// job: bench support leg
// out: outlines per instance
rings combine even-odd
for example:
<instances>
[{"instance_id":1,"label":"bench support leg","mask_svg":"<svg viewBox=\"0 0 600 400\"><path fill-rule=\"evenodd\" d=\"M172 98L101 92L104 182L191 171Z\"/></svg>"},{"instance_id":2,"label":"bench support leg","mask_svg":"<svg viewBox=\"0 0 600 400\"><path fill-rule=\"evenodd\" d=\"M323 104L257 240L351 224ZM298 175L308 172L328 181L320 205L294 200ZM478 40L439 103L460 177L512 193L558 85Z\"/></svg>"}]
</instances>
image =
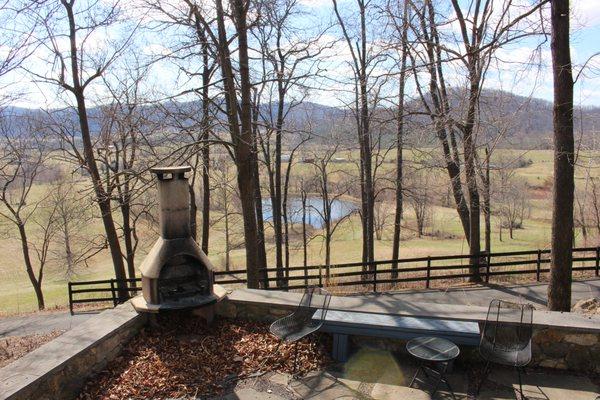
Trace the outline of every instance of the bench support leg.
<instances>
[{"instance_id":1,"label":"bench support leg","mask_svg":"<svg viewBox=\"0 0 600 400\"><path fill-rule=\"evenodd\" d=\"M333 336L333 344L332 355L333 359L339 362L346 362L348 359L348 335L344 334L340 334L334 333Z\"/></svg>"}]
</instances>

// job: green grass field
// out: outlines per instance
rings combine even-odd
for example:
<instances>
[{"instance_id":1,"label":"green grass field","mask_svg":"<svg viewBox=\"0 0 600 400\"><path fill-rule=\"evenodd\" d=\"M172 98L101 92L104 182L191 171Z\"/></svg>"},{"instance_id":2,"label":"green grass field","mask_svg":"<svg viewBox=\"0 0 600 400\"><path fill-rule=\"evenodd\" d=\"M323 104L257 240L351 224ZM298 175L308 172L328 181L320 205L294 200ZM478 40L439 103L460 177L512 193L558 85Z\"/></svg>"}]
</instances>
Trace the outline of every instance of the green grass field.
<instances>
[{"instance_id":1,"label":"green grass field","mask_svg":"<svg viewBox=\"0 0 600 400\"><path fill-rule=\"evenodd\" d=\"M492 251L504 251L549 248L550 239L552 156L552 151L540 150L529 151L515 150L497 150L494 157L531 160L533 164L516 170L516 174L527 181L531 196L531 210L529 218L524 221L523 228L515 231L514 239L508 239L508 232L504 230L503 241L499 240L497 218L492 219ZM455 209L436 204L431 207L429 222L425 229L425 236L417 238L414 212L407 206L404 216L401 250L401 257L469 253ZM35 311L37 302L23 266L21 249L14 227L4 220L0 220L0 313L18 313ZM353 262L361 259L361 238L359 216L353 216L342 223L335 234L332 249L332 262ZM67 289L64 264L58 260L49 263L44 274L43 288L47 307L64 306L67 302ZM87 267L80 267L72 279L77 280L104 279L113 276L112 265L108 251L102 251L90 260ZM213 211L211 217L216 221L211 230L210 252L209 256L217 268L223 269L225 244L223 223L218 211ZM376 241L376 259L391 259L391 244L393 213L393 206L389 203L385 209L388 216L388 225L384 228L381 240ZM232 222L233 242L237 245L231 253L231 269L245 267L241 233L241 221L238 215ZM291 265L302 265L301 240L298 227L293 227L291 234ZM309 248L309 264L323 264L324 250L322 238L316 237L311 240ZM434 196L443 197L448 178L443 170L436 170L429 185ZM151 231L141 232L142 244L136 256L139 264L157 236ZM267 227L267 247L269 254L269 265L273 265L274 252L271 228ZM576 236L577 245L598 245L595 231L585 244L577 229ZM89 234L101 232L102 226L99 218L95 224L83 227L82 231ZM577 187L583 186L585 175L584 168L577 168ZM351 162L335 165L336 169L349 171L356 166ZM46 196L48 188L40 184L35 190L34 196ZM309 172L309 165L298 164L294 173L304 174ZM423 151L407 154L409 161L422 156ZM385 163L382 168L392 173L394 163ZM593 169L593 174L599 174L598 169ZM587 158L596 154L586 154Z\"/></svg>"}]
</instances>

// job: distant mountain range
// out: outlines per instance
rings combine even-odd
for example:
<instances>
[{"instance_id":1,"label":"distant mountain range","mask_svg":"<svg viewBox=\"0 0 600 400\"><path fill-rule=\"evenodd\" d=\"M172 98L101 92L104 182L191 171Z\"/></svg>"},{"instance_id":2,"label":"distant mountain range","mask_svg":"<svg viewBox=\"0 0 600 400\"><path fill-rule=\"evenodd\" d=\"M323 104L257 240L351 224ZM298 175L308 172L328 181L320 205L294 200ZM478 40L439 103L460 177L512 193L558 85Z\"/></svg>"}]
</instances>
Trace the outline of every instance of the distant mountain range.
<instances>
[{"instance_id":1,"label":"distant mountain range","mask_svg":"<svg viewBox=\"0 0 600 400\"><path fill-rule=\"evenodd\" d=\"M545 100L520 96L508 92L492 90L484 90L481 97L481 118L483 122L480 132L492 138L502 135L500 147L529 148L550 148L552 144L552 103ZM311 102L304 102L288 110L286 105L288 129L292 131L297 129L304 130L310 129L317 138L336 129L341 137L347 136L347 140L354 140L353 133L354 119L350 110ZM142 106L141 110L150 121L167 123L172 129L193 126L199 122L194 116L200 114L201 105L199 101L174 102ZM408 116L407 133L409 141L427 142L435 139L429 118L423 115L423 108L421 102L413 99L407 103L407 109L414 114ZM575 136L589 143L600 128L600 107L578 107L575 111ZM12 130L28 129L23 122L29 117L48 118L47 112L42 110L8 106L2 112L4 118L9 121ZM62 121L76 129L77 125L77 116L74 109L50 110L56 120ZM103 107L91 107L88 112L92 133L97 134L101 131ZM375 124L374 129L378 129L385 135L393 136L394 128L392 122ZM394 109L377 109L373 114L382 121L391 119ZM462 110L461 95L451 92L451 109ZM275 115L276 104L262 106L260 110L263 116ZM213 113L224 120L223 115L214 107ZM293 135L288 135L287 140L289 144L294 141Z\"/></svg>"}]
</instances>

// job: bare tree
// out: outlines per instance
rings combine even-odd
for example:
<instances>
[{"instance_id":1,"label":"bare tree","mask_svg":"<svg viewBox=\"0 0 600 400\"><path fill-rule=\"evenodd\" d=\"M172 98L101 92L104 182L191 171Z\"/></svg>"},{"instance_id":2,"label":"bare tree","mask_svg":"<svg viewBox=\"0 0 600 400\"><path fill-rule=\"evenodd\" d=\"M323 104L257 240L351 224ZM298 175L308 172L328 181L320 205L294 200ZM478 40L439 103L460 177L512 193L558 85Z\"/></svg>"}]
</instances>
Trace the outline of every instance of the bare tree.
<instances>
[{"instance_id":1,"label":"bare tree","mask_svg":"<svg viewBox=\"0 0 600 400\"><path fill-rule=\"evenodd\" d=\"M107 193L118 207L122 216L117 224L121 232L123 257L127 265L128 279L136 278L135 257L139 244L138 223L144 220L143 215L149 215L154 202L144 195L151 185L151 181L143 176L156 152L154 141L156 131L162 129L162 124L152 121L152 115L155 110L147 107L147 101L141 88L148 70L141 67L137 60L131 57L119 72L103 78L104 86L109 94L108 104L100 108L100 133L97 148L97 162L104 173ZM130 282L135 287L135 281Z\"/></svg>"},{"instance_id":2,"label":"bare tree","mask_svg":"<svg viewBox=\"0 0 600 400\"><path fill-rule=\"evenodd\" d=\"M372 140L370 127L372 114L370 110L370 85L369 81L374 68L380 60L369 44L367 27L372 25L367 23L369 1L356 0L358 20L358 27L356 35L348 26L348 20L343 17L338 6L337 0L332 0L336 17L351 56L350 63L354 77L354 93L355 99L352 108L356 122L357 135L360 151L360 176L361 198L361 209L363 244L363 262L370 262L374 260L374 227L373 222L375 195L375 188L373 172L373 161Z\"/></svg>"},{"instance_id":3,"label":"bare tree","mask_svg":"<svg viewBox=\"0 0 600 400\"><path fill-rule=\"evenodd\" d=\"M88 235L85 228L95 222L92 210L93 202L88 195L77 190L77 182L73 179L63 175L59 181L55 182L47 200L55 212L56 233L54 240L53 258L66 265L65 276L69 278L76 274L79 266L86 265L89 259L106 248L106 241L104 235Z\"/></svg>"},{"instance_id":4,"label":"bare tree","mask_svg":"<svg viewBox=\"0 0 600 400\"><path fill-rule=\"evenodd\" d=\"M417 228L417 235L419 238L423 236L425 228L431 216L432 193L430 185L432 177L430 173L428 173L426 169L415 169L408 174L405 190L408 203L414 211Z\"/></svg>"},{"instance_id":5,"label":"bare tree","mask_svg":"<svg viewBox=\"0 0 600 400\"><path fill-rule=\"evenodd\" d=\"M213 158L211 163L213 195L214 210L219 212L222 215L210 222L213 225L223 221L225 241L224 249L225 257L224 263L226 271L229 271L231 264L231 250L235 247L232 240L235 222L234 217L239 214L235 202L236 189L235 188L235 179L234 175L229 167L227 160Z\"/></svg>"},{"instance_id":6,"label":"bare tree","mask_svg":"<svg viewBox=\"0 0 600 400\"><path fill-rule=\"evenodd\" d=\"M310 163L313 167L314 177L314 189L320 198L321 203L319 207L311 207L320 218L322 222L322 236L324 241L325 253L324 263L326 268L326 274L327 282L329 281L331 260L331 246L334 233L343 221L350 217L351 213L344 214L338 218L334 218L333 211L335 206L348 191L348 182L344 182L339 176L334 180L332 176L342 174L342 171L332 168L332 161L337 153L339 148L339 143L335 143L323 152L316 153Z\"/></svg>"},{"instance_id":7,"label":"bare tree","mask_svg":"<svg viewBox=\"0 0 600 400\"><path fill-rule=\"evenodd\" d=\"M0 202L3 206L0 215L15 226L18 231L25 269L35 292L39 310L43 310L45 306L42 284L44 275L44 269L48 260L50 244L55 232L55 225L56 209L45 202L46 195L36 196L32 190L39 176L44 172L49 152L48 141L40 125L25 121L30 127L24 132L19 132L19 128L3 124L2 128L2 150L0 154ZM35 230L42 233L37 237L31 232Z\"/></svg>"},{"instance_id":8,"label":"bare tree","mask_svg":"<svg viewBox=\"0 0 600 400\"><path fill-rule=\"evenodd\" d=\"M590 192L591 202L592 214L596 230L597 230L597 234L600 238L600 189L596 178L590 178L591 194Z\"/></svg>"},{"instance_id":9,"label":"bare tree","mask_svg":"<svg viewBox=\"0 0 600 400\"><path fill-rule=\"evenodd\" d=\"M573 79L570 53L569 24L569 0L552 0L551 5L551 16L552 32L551 45L554 86L554 106L553 115L554 137L554 174L552 230L550 278L548 289L548 309L555 311L571 311L572 255L573 238L574 170L573 97Z\"/></svg>"},{"instance_id":10,"label":"bare tree","mask_svg":"<svg viewBox=\"0 0 600 400\"><path fill-rule=\"evenodd\" d=\"M395 33L394 38L398 38L400 42L399 50L400 56L399 68L398 95L398 104L396 120L397 125L396 136L396 180L394 230L392 248L392 259L397 260L400 256L401 222L403 213L403 156L404 144L406 111L405 103L407 75L409 57L408 56L409 47L408 36L411 18L409 1L405 0L402 4L402 9L401 18L394 8L400 8L401 2L388 2L387 11L392 26ZM397 278L398 274L397 270L398 266L397 262L392 263L392 278Z\"/></svg>"},{"instance_id":11,"label":"bare tree","mask_svg":"<svg viewBox=\"0 0 600 400\"><path fill-rule=\"evenodd\" d=\"M286 209L289 180L296 150L308 139L304 134L287 121L289 114L303 102L307 94L307 81L319 73L319 62L317 58L330 44L320 45L324 30L318 29L314 34L303 27L296 27L294 17L302 14L307 18L298 0L286 0L261 3L261 17L253 34L258 44L260 53L258 62L261 66L262 72L261 82L257 89L255 111L260 115L256 120L258 137L267 173L275 243L275 264L278 281L278 286L284 286L284 251L286 267L289 262L287 235L288 231ZM286 160L282 159L285 142L293 144ZM305 136L300 140L285 140L284 136L301 136Z\"/></svg>"},{"instance_id":12,"label":"bare tree","mask_svg":"<svg viewBox=\"0 0 600 400\"><path fill-rule=\"evenodd\" d=\"M381 241L383 238L383 233L388 225L388 220L391 213L386 201L385 202L380 195L375 203L374 212L374 227L376 240Z\"/></svg>"},{"instance_id":13,"label":"bare tree","mask_svg":"<svg viewBox=\"0 0 600 400\"><path fill-rule=\"evenodd\" d=\"M129 35L115 47L109 46L108 50L90 43L94 35L101 35L119 20L119 8L117 4L101 3L80 3L75 0L61 0L59 4L43 4L41 8L28 13L30 23L36 27L36 44L50 55L44 72L28 68L28 72L36 79L49 84L54 85L70 94L75 101L78 121L78 130L81 137L81 148L75 141L71 142L70 154L74 156L76 160L89 174L103 223L118 285L118 293L120 301L124 301L128 298L125 270L118 233L113 217L110 194L100 173L95 155L94 137L90 127L88 112L87 90L93 82L99 79L124 50L135 30L129 31Z\"/></svg>"},{"instance_id":14,"label":"bare tree","mask_svg":"<svg viewBox=\"0 0 600 400\"><path fill-rule=\"evenodd\" d=\"M216 124L214 114L214 98L211 89L216 83L214 78L218 68L216 49L210 38L202 16L211 13L205 2L190 0L180 2L168 0L145 0L145 6L162 17L150 27L157 32L169 31L176 36L173 43L162 42L166 45L170 45L169 54L159 56L157 61L161 61L165 58L175 63L187 79L192 87L178 94L182 96L194 94L199 96L199 106L190 107L187 102L181 106L171 101L163 111L171 117L169 121L178 132L187 135L195 144L187 148L185 160L193 167L189 180L191 201L190 211L192 235L196 239L198 214L196 188L199 176L201 179L201 202L202 210L201 247L207 255L209 251L210 223L210 145L209 140L213 134L213 129ZM183 26L186 30L184 35L178 34ZM214 20L207 23L214 28Z\"/></svg>"},{"instance_id":15,"label":"bare tree","mask_svg":"<svg viewBox=\"0 0 600 400\"><path fill-rule=\"evenodd\" d=\"M496 204L496 213L499 217L499 240L502 241L502 229L508 229L510 239L514 239L514 229L523 229L523 221L529 214L530 207L529 198L529 188L527 182L515 175L515 170L509 167L505 167L497 171L497 184L494 190L494 204Z\"/></svg>"},{"instance_id":16,"label":"bare tree","mask_svg":"<svg viewBox=\"0 0 600 400\"><path fill-rule=\"evenodd\" d=\"M237 52L238 66L238 73L233 69L230 41L228 37L225 20L226 16L222 0L216 0L215 4L216 8L217 33L213 31L202 15L201 21L207 33L217 47L224 91L226 115L233 145L234 158L237 168L237 177L242 209L246 250L246 260L248 280L248 287L258 288L261 283L261 272L266 266L266 260L260 255L264 253L264 241L258 241L257 201L255 194L258 177L255 173L256 163L255 140L252 117L252 87L250 79L248 48L248 22L247 18L250 2L242 0L231 0L229 11L236 35L238 46Z\"/></svg>"},{"instance_id":17,"label":"bare tree","mask_svg":"<svg viewBox=\"0 0 600 400\"><path fill-rule=\"evenodd\" d=\"M476 167L477 147L476 125L479 118L479 102L487 71L498 49L524 37L539 34L542 21L533 17L547 1L542 1L523 7L514 0L506 0L495 2L484 0L476 0L462 6L458 0L450 0L459 32L457 43L448 45L441 37L439 29L449 21L442 22L443 18L441 13L437 13L432 0L423 0L422 5L415 7L415 11L419 16L420 26L416 32L423 51L421 63L429 74L429 100L420 92L423 101L435 124L442 146L450 179L453 183L454 197L469 246L471 258L470 281L482 280L479 273L480 243L480 197L477 182L477 171ZM448 97L444 74L444 64L456 60L463 68L466 79L464 91L466 101L450 113L451 107ZM468 195L468 203L464 203L460 181L460 156L457 144L458 133L460 133L465 170L465 179ZM448 135L451 141L448 146Z\"/></svg>"}]
</instances>

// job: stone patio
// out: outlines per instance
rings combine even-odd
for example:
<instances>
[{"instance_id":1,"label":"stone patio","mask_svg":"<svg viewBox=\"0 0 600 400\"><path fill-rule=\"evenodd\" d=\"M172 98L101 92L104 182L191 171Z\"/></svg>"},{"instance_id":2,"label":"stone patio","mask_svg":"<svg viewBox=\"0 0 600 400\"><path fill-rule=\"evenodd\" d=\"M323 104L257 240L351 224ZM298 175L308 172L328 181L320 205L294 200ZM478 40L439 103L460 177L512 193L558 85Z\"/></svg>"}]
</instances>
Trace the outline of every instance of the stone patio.
<instances>
[{"instance_id":1,"label":"stone patio","mask_svg":"<svg viewBox=\"0 0 600 400\"><path fill-rule=\"evenodd\" d=\"M417 367L410 359L403 356L399 358L389 352L373 349L361 349L347 363L334 366L327 371L312 372L301 378L295 379L286 374L273 373L239 382L234 391L225 398L229 400L257 400L261 399L278 400L318 399L329 400L339 399L358 400L366 399L385 400L409 399L414 400L432 400L425 386L407 387ZM529 370L524 377L524 392L530 400L597 400L600 395L600 388L589 377L553 371ZM448 376L457 399L506 400L517 398L515 389L519 387L516 374L513 369L499 367L494 369L490 377L483 386L479 396L469 395L477 383L469 381L471 374L466 373L468 366L458 364ZM453 398L447 390L441 390L432 398L436 400L444 400Z\"/></svg>"}]
</instances>

